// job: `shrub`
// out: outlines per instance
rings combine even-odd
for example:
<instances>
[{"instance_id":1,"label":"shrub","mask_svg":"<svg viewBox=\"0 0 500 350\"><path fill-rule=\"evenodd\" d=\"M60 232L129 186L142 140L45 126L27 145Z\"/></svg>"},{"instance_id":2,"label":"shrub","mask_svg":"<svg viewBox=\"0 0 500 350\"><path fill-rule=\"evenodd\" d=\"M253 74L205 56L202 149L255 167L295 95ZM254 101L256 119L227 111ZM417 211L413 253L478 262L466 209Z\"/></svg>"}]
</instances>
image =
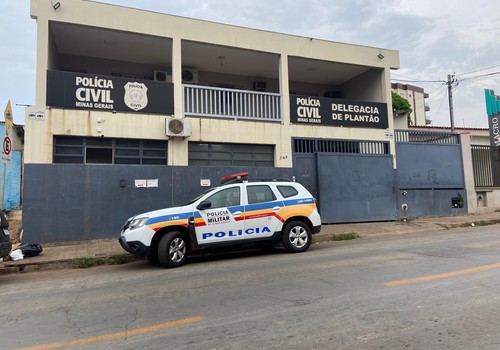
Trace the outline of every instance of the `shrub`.
<instances>
[{"instance_id":1,"label":"shrub","mask_svg":"<svg viewBox=\"0 0 500 350\"><path fill-rule=\"evenodd\" d=\"M74 266L77 268L88 268L90 267L104 264L104 262L102 259L89 257L83 257L74 260Z\"/></svg>"},{"instance_id":2,"label":"shrub","mask_svg":"<svg viewBox=\"0 0 500 350\"><path fill-rule=\"evenodd\" d=\"M359 234L355 232L345 232L347 233L338 234L334 234L331 236L331 240L333 241L350 240L354 239L359 238Z\"/></svg>"}]
</instances>

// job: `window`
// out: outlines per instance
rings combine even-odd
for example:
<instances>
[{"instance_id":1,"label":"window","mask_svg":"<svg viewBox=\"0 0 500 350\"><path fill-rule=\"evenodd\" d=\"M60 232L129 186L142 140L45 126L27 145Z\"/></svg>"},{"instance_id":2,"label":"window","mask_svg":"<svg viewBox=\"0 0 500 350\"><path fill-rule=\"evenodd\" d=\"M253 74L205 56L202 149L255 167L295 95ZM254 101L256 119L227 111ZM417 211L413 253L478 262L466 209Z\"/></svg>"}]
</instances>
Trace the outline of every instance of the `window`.
<instances>
[{"instance_id":1,"label":"window","mask_svg":"<svg viewBox=\"0 0 500 350\"><path fill-rule=\"evenodd\" d=\"M211 209L215 208L228 207L240 205L240 187L232 187L220 191L211 196L206 199L211 202Z\"/></svg>"},{"instance_id":2,"label":"window","mask_svg":"<svg viewBox=\"0 0 500 350\"><path fill-rule=\"evenodd\" d=\"M149 164L162 165L167 165L167 141L149 140L125 139L74 137L64 136L55 136L54 140L53 159L54 163L74 163L97 164L128 164L145 165Z\"/></svg>"},{"instance_id":3,"label":"window","mask_svg":"<svg viewBox=\"0 0 500 350\"><path fill-rule=\"evenodd\" d=\"M265 202L271 202L275 200L276 200L276 198L270 187L266 185L253 185L251 186L247 186L248 205L249 204L253 204Z\"/></svg>"},{"instance_id":4,"label":"window","mask_svg":"<svg viewBox=\"0 0 500 350\"><path fill-rule=\"evenodd\" d=\"M188 165L201 166L259 166L274 167L274 145L231 144L215 143L198 143L190 142L188 148Z\"/></svg>"},{"instance_id":5,"label":"window","mask_svg":"<svg viewBox=\"0 0 500 350\"><path fill-rule=\"evenodd\" d=\"M341 140L310 139L298 139L293 139L293 152L296 153L308 154L315 153L348 153L353 154L357 153L364 154L389 154L389 142L373 141L363 141Z\"/></svg>"},{"instance_id":6,"label":"window","mask_svg":"<svg viewBox=\"0 0 500 350\"><path fill-rule=\"evenodd\" d=\"M298 194L298 191L292 186L277 186L278 189L281 194L284 198L287 198L292 197Z\"/></svg>"}]
</instances>

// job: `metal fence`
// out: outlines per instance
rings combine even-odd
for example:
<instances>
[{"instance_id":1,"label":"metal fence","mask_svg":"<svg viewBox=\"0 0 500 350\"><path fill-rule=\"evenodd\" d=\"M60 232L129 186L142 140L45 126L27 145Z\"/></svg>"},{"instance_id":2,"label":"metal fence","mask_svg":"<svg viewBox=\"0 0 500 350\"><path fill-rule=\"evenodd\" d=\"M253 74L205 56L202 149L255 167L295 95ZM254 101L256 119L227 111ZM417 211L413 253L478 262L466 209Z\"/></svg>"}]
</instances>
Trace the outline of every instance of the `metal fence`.
<instances>
[{"instance_id":1,"label":"metal fence","mask_svg":"<svg viewBox=\"0 0 500 350\"><path fill-rule=\"evenodd\" d=\"M445 132L422 131L414 130L395 130L395 142L410 142L421 143L444 144L460 144L459 135L455 133Z\"/></svg>"},{"instance_id":2,"label":"metal fence","mask_svg":"<svg viewBox=\"0 0 500 350\"><path fill-rule=\"evenodd\" d=\"M363 154L367 155L371 154L378 155L385 155L389 154L389 143L382 141L364 141L342 140L309 139L303 139L297 138L293 140L293 152L296 154L325 153L334 153Z\"/></svg>"},{"instance_id":3,"label":"metal fence","mask_svg":"<svg viewBox=\"0 0 500 350\"><path fill-rule=\"evenodd\" d=\"M491 146L485 145L471 145L471 149L473 168L475 187L489 187L493 186L493 174L491 158Z\"/></svg>"},{"instance_id":4,"label":"metal fence","mask_svg":"<svg viewBox=\"0 0 500 350\"><path fill-rule=\"evenodd\" d=\"M213 87L183 84L183 112L184 116L197 116L225 118L273 121L282 122L281 94L271 93Z\"/></svg>"}]
</instances>

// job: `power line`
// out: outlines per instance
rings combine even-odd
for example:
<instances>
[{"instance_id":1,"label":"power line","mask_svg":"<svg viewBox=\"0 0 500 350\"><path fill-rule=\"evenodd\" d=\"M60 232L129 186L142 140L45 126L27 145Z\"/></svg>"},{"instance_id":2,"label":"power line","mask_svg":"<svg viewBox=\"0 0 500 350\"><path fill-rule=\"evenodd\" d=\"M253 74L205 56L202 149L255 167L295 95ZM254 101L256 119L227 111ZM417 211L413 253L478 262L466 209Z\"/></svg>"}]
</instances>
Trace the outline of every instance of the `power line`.
<instances>
[{"instance_id":1,"label":"power line","mask_svg":"<svg viewBox=\"0 0 500 350\"><path fill-rule=\"evenodd\" d=\"M500 75L500 71L493 72L465 77L464 76L500 67L500 65L497 65L489 67L480 69L467 73L464 73L457 75L455 73L447 75L447 80L422 80L409 78L407 79L391 79L392 81L406 83L438 83L443 85L437 88L432 92L438 91L441 87L447 86L448 94L449 109L450 121L450 128L453 133L454 131L454 119L453 96L453 92L461 82L472 80L487 79L495 78ZM436 115L437 116L440 110L446 94L444 94ZM400 76L406 78L408 77Z\"/></svg>"},{"instance_id":2,"label":"power line","mask_svg":"<svg viewBox=\"0 0 500 350\"><path fill-rule=\"evenodd\" d=\"M446 81L442 80L411 80L395 79L391 79L391 80L399 82L407 82L424 83L446 83Z\"/></svg>"},{"instance_id":3,"label":"power line","mask_svg":"<svg viewBox=\"0 0 500 350\"><path fill-rule=\"evenodd\" d=\"M496 65L494 66L493 66L485 68L480 69L466 73L459 74L458 76L468 75L471 74L479 72L486 70L492 69L495 68L500 67L500 65Z\"/></svg>"},{"instance_id":4,"label":"power line","mask_svg":"<svg viewBox=\"0 0 500 350\"><path fill-rule=\"evenodd\" d=\"M476 79L488 77L492 77L498 75L500 75L500 71L496 71L498 72L494 72L470 77L461 79L460 81L474 80Z\"/></svg>"},{"instance_id":5,"label":"power line","mask_svg":"<svg viewBox=\"0 0 500 350\"><path fill-rule=\"evenodd\" d=\"M435 124L439 118L439 113L446 96L446 93L443 93L442 96L441 103L439 105L438 109L435 114L436 116L436 118L431 120L435 123L433 124Z\"/></svg>"}]
</instances>

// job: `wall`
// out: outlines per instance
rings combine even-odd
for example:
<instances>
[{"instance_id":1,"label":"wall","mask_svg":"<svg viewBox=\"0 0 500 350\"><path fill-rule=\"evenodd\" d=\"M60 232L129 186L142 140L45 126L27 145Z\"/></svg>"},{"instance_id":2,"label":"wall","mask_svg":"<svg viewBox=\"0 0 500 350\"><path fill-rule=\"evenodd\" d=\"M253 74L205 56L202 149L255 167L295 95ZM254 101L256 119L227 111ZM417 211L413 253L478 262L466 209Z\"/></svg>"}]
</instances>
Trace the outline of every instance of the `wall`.
<instances>
[{"instance_id":1,"label":"wall","mask_svg":"<svg viewBox=\"0 0 500 350\"><path fill-rule=\"evenodd\" d=\"M143 64L132 63L127 62L86 57L70 55L60 55L59 63L58 63L62 70L73 70L78 71L82 67L86 67L88 72L92 72L91 74L111 75L111 73L121 73L125 72L131 74L135 74L139 76L153 78L154 70L158 70L162 69L171 71L171 68L162 67Z\"/></svg>"},{"instance_id":2,"label":"wall","mask_svg":"<svg viewBox=\"0 0 500 350\"><path fill-rule=\"evenodd\" d=\"M200 179L210 179L212 188L220 183L220 177L244 170L250 172L250 178L292 178L292 169L258 168L246 168L228 167L223 169L216 167L190 167L93 165L71 164L26 164L25 169L25 189L23 215L24 237L26 241L51 242L76 241L106 238L117 238L125 221L131 216L153 210L182 204L207 188L200 185ZM158 179L158 187L146 188L135 188L135 179ZM125 187L120 186L121 180L125 181Z\"/></svg>"},{"instance_id":3,"label":"wall","mask_svg":"<svg viewBox=\"0 0 500 350\"><path fill-rule=\"evenodd\" d=\"M5 179L2 209L9 210L19 209L21 205L21 198L23 157L22 148L19 147L20 141L11 128L9 135L10 136L14 146L16 146L12 152L11 160L10 164L5 165L6 174ZM2 137L2 141L5 134L5 125L2 121L0 125L0 134ZM0 169L0 181L3 181L2 176L2 172Z\"/></svg>"},{"instance_id":4,"label":"wall","mask_svg":"<svg viewBox=\"0 0 500 350\"><path fill-rule=\"evenodd\" d=\"M467 200L468 196L465 179L461 145L455 144L402 143L397 142L396 149L398 168L396 179L396 197L398 213L398 217L406 218L429 216L442 216L460 213L467 213ZM464 200L463 208L452 209L453 201L461 196ZM402 207L405 203L409 210L405 213Z\"/></svg>"},{"instance_id":5,"label":"wall","mask_svg":"<svg viewBox=\"0 0 500 350\"><path fill-rule=\"evenodd\" d=\"M360 75L343 85L344 98L353 98L358 100L362 100L376 102L383 102L387 101L389 106L387 107L392 107L392 100L391 98L387 99L382 89L383 84L382 79L384 78L383 71L372 69ZM392 108L387 108L390 112Z\"/></svg>"}]
</instances>

